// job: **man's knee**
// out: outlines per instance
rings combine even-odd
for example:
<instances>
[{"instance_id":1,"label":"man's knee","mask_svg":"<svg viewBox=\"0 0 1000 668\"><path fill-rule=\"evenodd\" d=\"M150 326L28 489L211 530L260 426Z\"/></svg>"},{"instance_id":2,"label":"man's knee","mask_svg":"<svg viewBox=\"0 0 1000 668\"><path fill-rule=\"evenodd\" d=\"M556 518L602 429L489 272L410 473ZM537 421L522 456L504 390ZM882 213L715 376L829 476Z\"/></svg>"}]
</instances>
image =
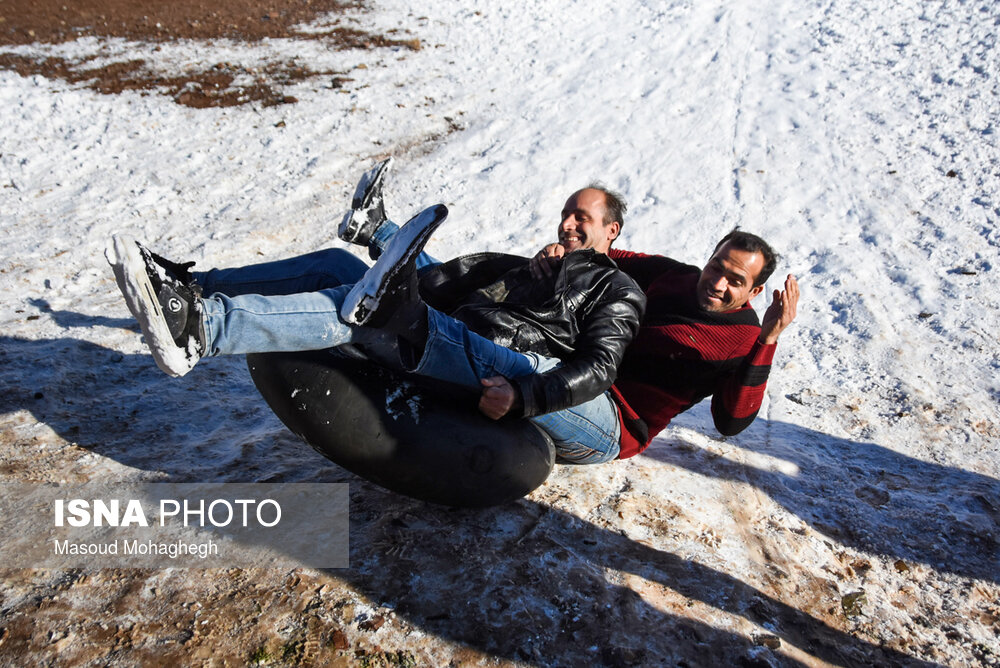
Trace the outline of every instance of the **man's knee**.
<instances>
[{"instance_id":1,"label":"man's knee","mask_svg":"<svg viewBox=\"0 0 1000 668\"><path fill-rule=\"evenodd\" d=\"M327 248L309 253L305 256L311 259L315 262L320 265L334 264L348 266L359 266L367 269L367 265L360 259L347 250L342 248Z\"/></svg>"},{"instance_id":2,"label":"man's knee","mask_svg":"<svg viewBox=\"0 0 1000 668\"><path fill-rule=\"evenodd\" d=\"M308 254L310 262L310 273L329 276L334 279L333 284L347 284L354 283L362 277L369 267L365 262L348 251L341 248L328 248Z\"/></svg>"}]
</instances>

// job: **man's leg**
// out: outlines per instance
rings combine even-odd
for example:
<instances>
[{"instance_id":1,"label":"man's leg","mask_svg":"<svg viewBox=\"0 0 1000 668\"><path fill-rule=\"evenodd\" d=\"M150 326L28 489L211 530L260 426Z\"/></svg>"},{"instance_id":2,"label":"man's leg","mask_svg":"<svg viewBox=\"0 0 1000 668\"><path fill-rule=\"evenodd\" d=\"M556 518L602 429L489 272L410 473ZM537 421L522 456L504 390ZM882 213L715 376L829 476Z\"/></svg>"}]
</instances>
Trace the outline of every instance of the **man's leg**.
<instances>
[{"instance_id":1,"label":"man's leg","mask_svg":"<svg viewBox=\"0 0 1000 668\"><path fill-rule=\"evenodd\" d=\"M116 237L107 255L129 308L139 321L147 343L159 367L171 376L185 375L203 355L234 354L321 349L380 337L380 333L362 331L341 321L338 313L349 288L339 283L364 274L366 264L342 250L325 251L287 260L246 267L192 274L182 265L165 260L128 237ZM323 284L329 288L308 292ZM291 290L304 290L291 294L280 294ZM204 297L206 290L218 290Z\"/></svg>"},{"instance_id":2,"label":"man's leg","mask_svg":"<svg viewBox=\"0 0 1000 668\"><path fill-rule=\"evenodd\" d=\"M375 258L379 257L391 240L399 230L399 226L394 222L387 219L376 229L368 243L371 255ZM418 273L441 264L441 262L423 251L415 258L415 266Z\"/></svg>"},{"instance_id":3,"label":"man's leg","mask_svg":"<svg viewBox=\"0 0 1000 668\"><path fill-rule=\"evenodd\" d=\"M192 273L194 278L202 287L206 296L201 300L206 356L260 352L283 352L323 349L360 341L365 336L339 320L339 310L350 286L364 274L368 267L363 261L342 249L328 249L301 256L249 266Z\"/></svg>"},{"instance_id":4,"label":"man's leg","mask_svg":"<svg viewBox=\"0 0 1000 668\"><path fill-rule=\"evenodd\" d=\"M496 376L503 376L510 379L523 377L544 370L547 358L531 353L520 353L498 344L472 331L463 323L432 308L427 307L427 337L421 355L413 367L408 370L418 374L467 386L481 390L480 379Z\"/></svg>"},{"instance_id":5,"label":"man's leg","mask_svg":"<svg viewBox=\"0 0 1000 668\"><path fill-rule=\"evenodd\" d=\"M340 321L339 310L351 286L347 285L317 291L283 295L244 294L231 297L219 292L200 300L204 341L204 356L269 352L290 352L322 349L365 341L361 329Z\"/></svg>"},{"instance_id":6,"label":"man's leg","mask_svg":"<svg viewBox=\"0 0 1000 668\"><path fill-rule=\"evenodd\" d=\"M220 293L232 297L251 294L274 296L317 291L354 283L363 276L368 267L362 260L343 249L333 248L277 261L226 269L212 269L206 272L191 272L194 281L201 286L205 295Z\"/></svg>"},{"instance_id":7,"label":"man's leg","mask_svg":"<svg viewBox=\"0 0 1000 668\"><path fill-rule=\"evenodd\" d=\"M541 428L553 439L559 461L576 464L596 464L616 459L620 450L620 424L616 407L608 392L582 404L529 419Z\"/></svg>"}]
</instances>

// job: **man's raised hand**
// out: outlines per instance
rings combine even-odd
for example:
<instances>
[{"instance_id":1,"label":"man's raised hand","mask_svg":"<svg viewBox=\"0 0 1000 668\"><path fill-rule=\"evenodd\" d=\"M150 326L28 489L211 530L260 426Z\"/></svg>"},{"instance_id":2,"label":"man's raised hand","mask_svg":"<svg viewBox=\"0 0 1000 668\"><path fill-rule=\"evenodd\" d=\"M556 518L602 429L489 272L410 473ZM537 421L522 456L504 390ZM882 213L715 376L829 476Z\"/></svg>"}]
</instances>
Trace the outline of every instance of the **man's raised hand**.
<instances>
[{"instance_id":1,"label":"man's raised hand","mask_svg":"<svg viewBox=\"0 0 1000 668\"><path fill-rule=\"evenodd\" d=\"M799 287L797 281L793 275L789 274L786 278L783 291L773 290L773 301L764 314L761 324L760 341L765 344L772 344L776 343L780 334L794 319L797 313L797 306L799 298Z\"/></svg>"}]
</instances>

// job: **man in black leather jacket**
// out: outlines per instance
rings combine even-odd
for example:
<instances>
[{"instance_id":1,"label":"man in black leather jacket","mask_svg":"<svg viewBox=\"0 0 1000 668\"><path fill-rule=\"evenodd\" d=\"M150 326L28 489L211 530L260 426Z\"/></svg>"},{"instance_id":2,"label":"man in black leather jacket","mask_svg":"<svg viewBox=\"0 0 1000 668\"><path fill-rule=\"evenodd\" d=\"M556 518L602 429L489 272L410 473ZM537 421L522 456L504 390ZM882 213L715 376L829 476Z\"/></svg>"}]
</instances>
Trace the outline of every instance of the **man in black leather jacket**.
<instances>
[{"instance_id":1,"label":"man in black leather jacket","mask_svg":"<svg viewBox=\"0 0 1000 668\"><path fill-rule=\"evenodd\" d=\"M636 283L617 268L606 254L621 228L624 206L618 196L596 185L575 192L565 203L558 231L560 242L568 252L557 273L540 280L533 278L528 258L494 253L467 255L420 271L419 289L409 288L407 269L388 279L384 278L397 258L383 255L368 273L396 285L383 287L382 303L373 310L364 308L363 323L375 321L413 343L418 351L408 369L420 374L469 385L484 385L480 409L494 419L506 413L531 418L553 436L562 459L591 463L614 458L618 449L617 412L610 397L589 405L585 414L572 410L608 392L625 349L637 333L646 299ZM354 213L382 231L391 244L395 238L395 226L385 219L379 202L377 213L358 211ZM479 360L476 334L492 343L488 356L498 345L520 353ZM581 443L584 433L575 425L582 421L607 425L607 430L589 430L599 434L597 442ZM513 393L512 409L497 413L490 398L496 393ZM378 292L378 278L366 288L362 279L354 290ZM358 321L351 313L340 312L344 319ZM356 236L350 241L369 242ZM402 296L391 294L395 287Z\"/></svg>"}]
</instances>

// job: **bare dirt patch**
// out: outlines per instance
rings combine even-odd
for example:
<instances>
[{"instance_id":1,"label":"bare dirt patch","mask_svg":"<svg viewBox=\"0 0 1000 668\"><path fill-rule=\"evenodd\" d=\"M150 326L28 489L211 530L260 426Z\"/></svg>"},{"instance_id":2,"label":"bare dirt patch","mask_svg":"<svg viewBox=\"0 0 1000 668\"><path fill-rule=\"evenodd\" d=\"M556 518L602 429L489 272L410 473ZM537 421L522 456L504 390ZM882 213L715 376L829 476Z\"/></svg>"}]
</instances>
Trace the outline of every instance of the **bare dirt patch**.
<instances>
[{"instance_id":1,"label":"bare dirt patch","mask_svg":"<svg viewBox=\"0 0 1000 668\"><path fill-rule=\"evenodd\" d=\"M122 0L7 0L0 11L0 47L63 43L84 37L115 38L151 43L188 39L195 40L231 39L250 43L268 38L318 39L334 49L368 49L390 47L418 50L421 42L416 37L378 35L340 24L337 17L363 9L363 3L334 0L231 0L223 4L201 0L173 0L166 2ZM159 72L142 58L97 65L93 56L76 60L50 56L35 56L0 52L0 67L27 76L36 75L60 79L111 95L130 90L154 91L171 96L177 103L197 108L236 105L256 102L269 106L297 101L282 90L292 83L316 77L330 77L331 87L338 88L351 81L344 72L312 69L295 62L273 63L263 67L250 67L221 61L206 69L193 69L177 75ZM302 32L296 28L321 16L333 16L330 28L320 31Z\"/></svg>"}]
</instances>

